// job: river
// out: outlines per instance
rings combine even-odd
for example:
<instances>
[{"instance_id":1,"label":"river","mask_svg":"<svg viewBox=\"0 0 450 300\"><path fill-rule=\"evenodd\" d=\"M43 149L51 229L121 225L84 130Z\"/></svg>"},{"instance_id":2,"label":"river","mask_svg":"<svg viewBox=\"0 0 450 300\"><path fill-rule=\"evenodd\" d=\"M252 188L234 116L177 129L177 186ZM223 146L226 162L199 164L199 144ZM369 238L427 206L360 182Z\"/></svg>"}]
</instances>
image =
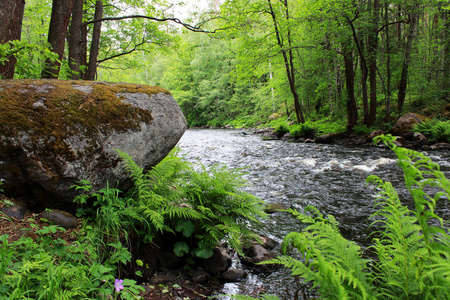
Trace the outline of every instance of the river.
<instances>
[{"instance_id":1,"label":"river","mask_svg":"<svg viewBox=\"0 0 450 300\"><path fill-rule=\"evenodd\" d=\"M269 203L278 203L302 211L307 205L313 205L325 214L332 214L340 223L340 231L346 238L357 242L363 247L367 246L366 241L370 222L369 217L373 212L375 189L365 183L366 178L373 174L386 181L390 181L396 187L401 199L410 205L410 199L403 182L403 173L396 163L396 157L390 149L334 145L323 145L311 143L292 143L276 140L265 140L244 130L194 129L186 132L178 144L182 153L188 161L201 163L207 166L215 164L224 164L231 168L245 168L245 177L250 183L247 191ZM250 275L244 282L225 284L223 292L233 294L237 293L255 296L263 292L277 295L282 299L308 299L308 290L298 284L298 279L289 276L289 271L282 269L270 274ZM266 235L280 242L287 233L299 230L299 223L287 213L276 213L270 215L257 229L260 234ZM430 151L427 155L440 165L447 178L450 178L450 151ZM437 213L448 221L450 215L450 207L448 201L443 201Z\"/></svg>"}]
</instances>

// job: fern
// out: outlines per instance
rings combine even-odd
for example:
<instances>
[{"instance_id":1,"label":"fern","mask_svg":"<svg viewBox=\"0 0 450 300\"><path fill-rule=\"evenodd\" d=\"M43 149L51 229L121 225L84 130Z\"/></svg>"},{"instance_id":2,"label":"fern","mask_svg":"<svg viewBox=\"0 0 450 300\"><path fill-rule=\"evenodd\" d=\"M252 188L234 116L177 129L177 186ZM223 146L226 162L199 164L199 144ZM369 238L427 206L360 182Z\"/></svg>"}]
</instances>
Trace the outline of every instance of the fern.
<instances>
[{"instance_id":1,"label":"fern","mask_svg":"<svg viewBox=\"0 0 450 300\"><path fill-rule=\"evenodd\" d=\"M182 220L190 220L195 227L193 235L194 239L190 238L191 247L195 247L195 243L203 243L211 248L224 239L239 252L242 253L242 238L249 238L255 234L246 228L249 221L258 222L258 218L264 216L261 200L239 189L246 184L237 170L226 170L224 166L213 166L208 170L203 166L196 167L176 156L176 150L171 153L156 166L146 172L135 163L130 156L118 150L119 155L123 160L132 178L134 185L130 195L138 205L140 211L149 223L149 227L145 228L148 237L154 237L156 232L174 232L175 226Z\"/></svg>"},{"instance_id":2,"label":"fern","mask_svg":"<svg viewBox=\"0 0 450 300\"><path fill-rule=\"evenodd\" d=\"M330 299L374 299L376 295L372 286L372 280L368 274L367 260L361 259L361 249L356 243L348 241L340 235L337 222L331 215L326 218L319 214L316 208L308 207L307 211L312 214L300 214L296 211L288 210L292 213L301 221L310 224L300 233L294 232L287 234L282 244L282 249L283 253L287 253L288 247L292 246L297 249L300 257L297 259L287 256L281 256L268 262L282 264L292 270L292 274L304 278L305 282L313 281L313 287L318 289L319 293L325 298Z\"/></svg>"},{"instance_id":3,"label":"fern","mask_svg":"<svg viewBox=\"0 0 450 300\"><path fill-rule=\"evenodd\" d=\"M406 186L412 196L415 206L415 211L409 211L406 207L402 207L398 198L391 185L373 177L369 180L375 180L383 190L378 198L383 200L383 209L376 213L383 218L382 222L385 233L375 246L380 258L379 269L384 277L385 295L398 296L399 291L392 291L388 285L393 285L403 292L405 297L415 297L424 295L435 298L445 298L450 291L448 280L445 270L450 268L448 258L450 251L450 236L444 226L443 219L435 213L437 202L446 198L450 201L450 182L439 169L439 165L434 163L422 153L398 147L392 143L395 137L389 136L381 136L376 141L382 141L396 153L404 173ZM440 266L437 270L432 266Z\"/></svg>"},{"instance_id":4,"label":"fern","mask_svg":"<svg viewBox=\"0 0 450 300\"><path fill-rule=\"evenodd\" d=\"M422 153L398 147L393 142L394 138L390 136L376 137L375 142L382 141L395 152L404 173L406 186L412 197L416 208L412 210L401 204L397 193L392 185L375 176L370 176L367 181L375 184L379 190L374 206L375 212L372 216L372 228L376 226L377 230L370 235L376 235L371 248L379 259L369 263L364 259L360 247L354 243L346 240L340 235L337 221L330 215L324 218L316 208L308 207L303 214L295 211L290 211L298 220L309 225L301 232L288 233L282 244L283 255L269 262L281 264L291 269L293 275L303 277L306 282L311 281L322 297L329 299L447 299L450 292L450 236L443 219L436 214L436 203L450 197L450 183L440 171L438 166ZM298 257L285 256L291 246L298 251Z\"/></svg>"}]
</instances>

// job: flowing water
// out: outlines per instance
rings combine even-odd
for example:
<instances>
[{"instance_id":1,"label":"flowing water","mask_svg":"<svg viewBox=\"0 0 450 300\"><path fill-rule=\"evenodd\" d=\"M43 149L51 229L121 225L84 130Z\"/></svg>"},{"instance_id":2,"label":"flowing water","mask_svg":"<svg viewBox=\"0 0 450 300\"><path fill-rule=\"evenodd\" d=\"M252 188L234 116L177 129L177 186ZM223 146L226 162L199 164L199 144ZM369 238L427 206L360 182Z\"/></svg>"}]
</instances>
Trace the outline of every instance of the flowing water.
<instances>
[{"instance_id":1,"label":"flowing water","mask_svg":"<svg viewBox=\"0 0 450 300\"><path fill-rule=\"evenodd\" d=\"M402 200L411 205L403 180L403 173L396 163L396 158L391 150L372 147L363 147L294 143L275 140L265 140L248 132L237 130L222 130L199 129L187 130L178 145L186 159L192 162L200 162L205 165L225 164L230 168L245 168L245 177L251 185L247 191L269 203L278 203L302 211L307 205L313 205L325 214L332 214L339 221L341 233L348 239L358 242L361 246L365 247L370 222L368 217L373 213L374 189L365 183L366 178L373 174L386 181L390 181L396 188ZM290 276L287 270L281 269L270 274L250 275L244 282L225 284L223 292L231 294L239 293L256 296L261 293L277 294L281 299L308 299L307 289L301 287L296 278ZM280 242L286 234L292 231L299 231L301 225L290 214L278 212L269 216L256 231L261 234L266 235ZM446 177L450 179L450 151L433 151L426 154L439 164ZM437 214L448 220L450 216L450 207L448 201L442 201Z\"/></svg>"}]
</instances>

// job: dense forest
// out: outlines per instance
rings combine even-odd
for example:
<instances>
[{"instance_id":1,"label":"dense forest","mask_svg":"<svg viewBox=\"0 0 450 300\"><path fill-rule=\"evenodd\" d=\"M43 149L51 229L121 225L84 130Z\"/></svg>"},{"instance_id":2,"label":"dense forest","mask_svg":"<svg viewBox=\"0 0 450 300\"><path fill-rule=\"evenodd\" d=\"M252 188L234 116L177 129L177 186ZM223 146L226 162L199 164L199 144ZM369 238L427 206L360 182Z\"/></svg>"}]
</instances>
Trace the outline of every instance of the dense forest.
<instances>
[{"instance_id":1,"label":"dense forest","mask_svg":"<svg viewBox=\"0 0 450 300\"><path fill-rule=\"evenodd\" d=\"M170 90L182 108L190 126L211 125L254 126L278 118L299 123L318 122L332 124L343 129L381 127L392 125L400 114L407 112L417 112L433 118L446 118L442 113L450 98L450 8L448 0L361 1L341 0L244 0L210 1L208 9L199 9L188 16L183 14L184 4L157 0L28 0L0 0L2 28L0 32L0 73L3 78L54 78L128 82L161 86Z\"/></svg>"}]
</instances>

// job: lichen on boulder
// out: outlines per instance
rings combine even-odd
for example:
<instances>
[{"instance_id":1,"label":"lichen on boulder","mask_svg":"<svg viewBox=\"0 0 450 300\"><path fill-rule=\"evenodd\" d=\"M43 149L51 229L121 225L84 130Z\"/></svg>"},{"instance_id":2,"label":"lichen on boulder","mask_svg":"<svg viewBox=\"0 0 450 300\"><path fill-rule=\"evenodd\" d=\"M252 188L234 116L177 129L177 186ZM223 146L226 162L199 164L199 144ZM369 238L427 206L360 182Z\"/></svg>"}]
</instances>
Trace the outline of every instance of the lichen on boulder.
<instances>
[{"instance_id":1,"label":"lichen on boulder","mask_svg":"<svg viewBox=\"0 0 450 300\"><path fill-rule=\"evenodd\" d=\"M391 131L391 133L398 135L402 135L412 130L414 125L421 123L429 119L425 116L415 113L406 113L399 118L394 126Z\"/></svg>"},{"instance_id":2,"label":"lichen on boulder","mask_svg":"<svg viewBox=\"0 0 450 300\"><path fill-rule=\"evenodd\" d=\"M186 122L180 108L168 91L161 88L142 85L76 81L40 80L0 80L0 179L4 179L4 188L7 193L18 194L36 205L54 208L65 208L65 204L72 203L75 193L70 187L82 179L89 180L93 186L95 191L106 186L107 181L112 187L119 181L126 182L127 175L114 149L118 149L131 155L139 166L147 169L156 164L166 156L182 136L186 127Z\"/></svg>"}]
</instances>

